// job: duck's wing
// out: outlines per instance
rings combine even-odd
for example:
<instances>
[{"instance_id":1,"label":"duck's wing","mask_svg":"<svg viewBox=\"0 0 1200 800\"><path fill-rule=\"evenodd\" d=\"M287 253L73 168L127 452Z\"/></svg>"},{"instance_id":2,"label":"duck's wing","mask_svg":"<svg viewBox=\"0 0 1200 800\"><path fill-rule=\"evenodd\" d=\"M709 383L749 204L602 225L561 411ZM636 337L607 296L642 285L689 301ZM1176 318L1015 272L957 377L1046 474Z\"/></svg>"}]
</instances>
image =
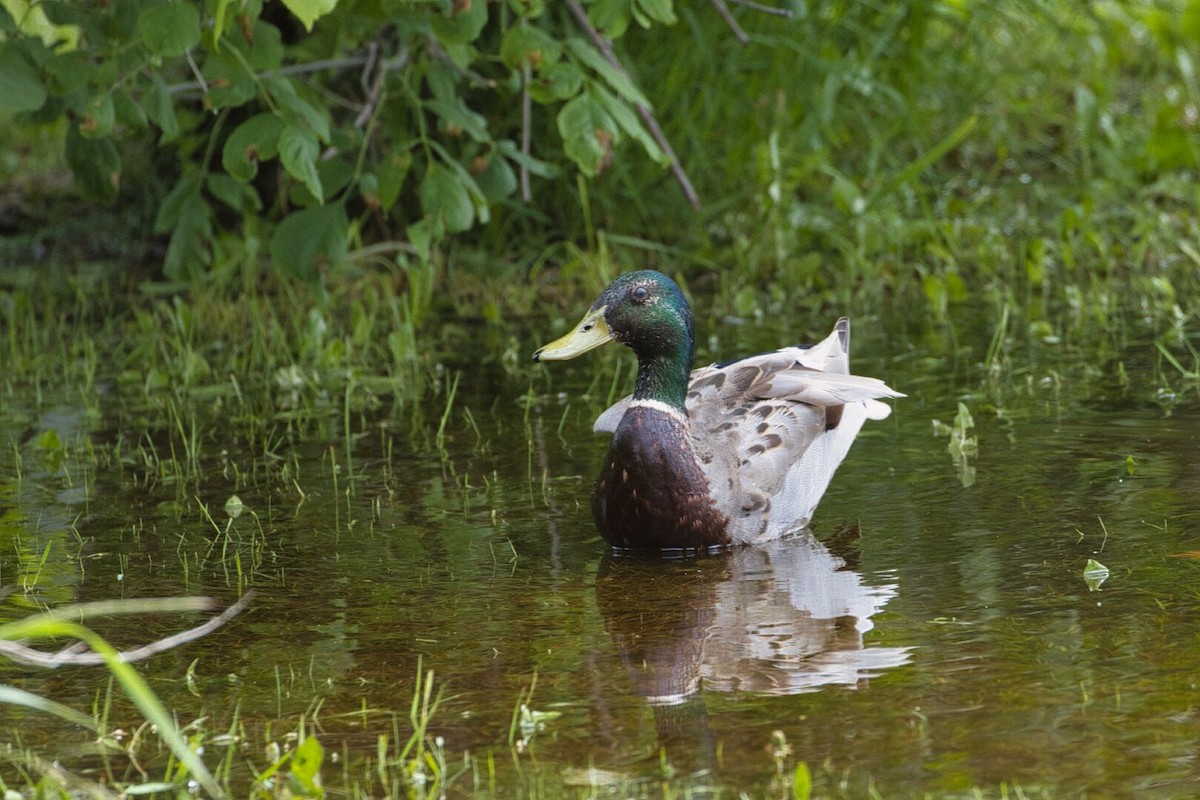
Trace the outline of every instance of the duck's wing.
<instances>
[{"instance_id":1,"label":"duck's wing","mask_svg":"<svg viewBox=\"0 0 1200 800\"><path fill-rule=\"evenodd\" d=\"M710 490L720 507L732 510L735 541L748 541L773 538L788 530L807 524L813 510L865 419L886 417L891 409L877 398L904 396L877 379L848 374L848 320L842 319L827 339L812 348L792 347L694 371L687 402L694 448L710 482Z\"/></svg>"},{"instance_id":2,"label":"duck's wing","mask_svg":"<svg viewBox=\"0 0 1200 800\"><path fill-rule=\"evenodd\" d=\"M632 395L628 395L615 403L603 412L595 421L593 427L593 432L598 433L604 432L615 433L618 425L625 413L632 399Z\"/></svg>"}]
</instances>

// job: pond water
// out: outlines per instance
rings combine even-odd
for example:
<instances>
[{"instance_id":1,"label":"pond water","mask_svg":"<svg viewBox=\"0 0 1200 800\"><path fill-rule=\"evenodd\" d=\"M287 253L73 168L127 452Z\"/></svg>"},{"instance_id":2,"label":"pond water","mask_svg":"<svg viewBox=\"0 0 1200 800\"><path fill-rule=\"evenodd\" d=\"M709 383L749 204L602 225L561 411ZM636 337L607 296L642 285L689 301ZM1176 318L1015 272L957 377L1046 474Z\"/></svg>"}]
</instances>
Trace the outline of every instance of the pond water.
<instances>
[{"instance_id":1,"label":"pond water","mask_svg":"<svg viewBox=\"0 0 1200 800\"><path fill-rule=\"evenodd\" d=\"M425 784L401 792L505 797L747 795L791 797L798 765L807 765L817 797L975 796L1188 797L1200 795L1200 403L1194 389L1163 401L1150 337L1096 364L1086 348L1016 336L984 367L992 336L966 309L947 322L916 320L901 311L855 322L853 364L908 394L886 421L868 423L817 511L812 533L767 546L688 560L609 554L593 527L587 502L607 439L589 432L613 385L629 380L631 356L615 348L560 366L447 365L462 376L444 425L445 392L422 406L330 415L295 434L281 423L268 453L202 402L197 475L180 477L148 465L146 451L183 453L185 436L174 426L145 429L116 386L102 384L96 408L70 389L5 399L0 418L0 612L6 622L45 606L98 599L206 594L227 603L253 588L250 608L214 634L153 658L138 667L181 722L208 736L210 762L230 752L231 785L245 786L299 730L315 734L325 748L324 783L378 796L392 790L377 762L402 763L418 676L431 674L434 697ZM0 716L0 742L7 738L90 778L137 779L136 767L117 754L100 760L90 734L29 710L7 706ZM90 712L108 701L107 728L135 732L141 719L97 667L46 671L4 663L0 680ZM701 360L723 358L786 344L808 321L740 325L701 319ZM131 646L202 621L186 615L100 621L96 626L120 646ZM1107 567L1107 580L1084 579L1089 558ZM529 331L527 350L562 331ZM236 494L246 511L232 520L224 506ZM24 785L12 764L0 772L11 787ZM62 449L39 437L53 429ZM806 340L825 334L814 319Z\"/></svg>"}]
</instances>

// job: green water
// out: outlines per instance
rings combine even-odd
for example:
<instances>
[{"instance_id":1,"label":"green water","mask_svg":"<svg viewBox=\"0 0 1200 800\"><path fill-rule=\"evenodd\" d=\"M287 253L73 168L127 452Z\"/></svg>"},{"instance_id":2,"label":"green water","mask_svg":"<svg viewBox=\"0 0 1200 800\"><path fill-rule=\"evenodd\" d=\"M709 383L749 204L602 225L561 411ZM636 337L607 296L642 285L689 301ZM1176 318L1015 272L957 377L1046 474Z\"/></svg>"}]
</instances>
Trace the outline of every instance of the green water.
<instances>
[{"instance_id":1,"label":"green water","mask_svg":"<svg viewBox=\"0 0 1200 800\"><path fill-rule=\"evenodd\" d=\"M588 493L607 440L589 432L614 376L629 378L628 354L612 353L553 367L447 364L463 374L437 450L444 395L417 409L381 404L346 421L337 407L298 426L281 422L269 456L219 409L198 408L201 475L179 479L147 466L136 443L183 452L179 431L135 410L118 385L102 383L95 409L69 388L5 398L0 414L0 616L10 621L46 605L111 598L206 594L230 603L246 588L258 593L248 611L217 632L138 667L179 719L214 735L234 729L245 739L233 760L234 785L245 786L301 721L325 746L324 784L386 793L370 783L381 735L404 741L417 673L430 670L444 694L430 726L459 776L444 790L451 796L791 795L796 765L807 763L818 796L999 796L1096 797L1191 797L1200 794L1200 559L1200 405L1194 390L1164 402L1148 337L1100 363L1080 357L1091 350L1015 336L990 371L983 366L991 339L965 312L951 323L924 323L900 313L856 325L854 367L907 393L890 419L867 425L818 509L813 536L707 558L666 560L609 555L591 524ZM118 754L101 760L88 734L30 711L7 707L0 716L0 741L18 742L90 778L138 779L132 764ZM47 672L3 663L0 680L88 711L108 694L106 673L78 666ZM805 322L739 326L702 321L701 359L721 358L777 346ZM201 622L195 616L110 621L97 627L124 647ZM953 427L960 401L971 411L978 451L956 462L932 420ZM132 733L141 721L130 703L114 695L106 725ZM1111 575L1093 592L1083 577L1089 558L1105 564ZM231 522L223 506L236 493L248 510ZM56 430L66 452L38 445L46 430ZM10 785L24 785L11 765L1 773ZM529 334L528 351L555 333ZM522 703L526 725L512 725Z\"/></svg>"}]
</instances>

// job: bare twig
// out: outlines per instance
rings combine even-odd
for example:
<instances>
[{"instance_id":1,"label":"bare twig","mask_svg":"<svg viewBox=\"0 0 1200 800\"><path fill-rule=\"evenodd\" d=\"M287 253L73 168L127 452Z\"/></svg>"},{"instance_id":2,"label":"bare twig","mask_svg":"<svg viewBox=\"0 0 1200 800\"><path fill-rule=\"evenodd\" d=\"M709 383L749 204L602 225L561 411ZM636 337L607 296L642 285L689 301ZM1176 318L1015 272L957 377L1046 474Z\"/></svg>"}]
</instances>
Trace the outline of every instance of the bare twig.
<instances>
[{"instance_id":1,"label":"bare twig","mask_svg":"<svg viewBox=\"0 0 1200 800\"><path fill-rule=\"evenodd\" d=\"M366 91L366 102L355 119L354 124L356 128L363 128L370 121L384 94L387 75L391 72L403 68L408 59L408 48L402 44L400 50L393 58L381 60L372 60L365 66L361 80ZM373 80L370 79L370 72L374 70ZM366 88L369 81L370 87Z\"/></svg>"},{"instance_id":2,"label":"bare twig","mask_svg":"<svg viewBox=\"0 0 1200 800\"><path fill-rule=\"evenodd\" d=\"M694 209L699 209L701 204L689 177L662 131L652 111L645 105L636 102L635 107L652 137L669 160L671 169L685 196ZM624 75L629 75L614 53L611 41L602 36L591 23L578 0L565 0L567 6L572 15L605 60Z\"/></svg>"},{"instance_id":3,"label":"bare twig","mask_svg":"<svg viewBox=\"0 0 1200 800\"><path fill-rule=\"evenodd\" d=\"M770 6L750 0L730 0L734 3L763 13L786 18L792 18L793 12L789 9Z\"/></svg>"},{"instance_id":4,"label":"bare twig","mask_svg":"<svg viewBox=\"0 0 1200 800\"><path fill-rule=\"evenodd\" d=\"M519 176L522 201L527 204L531 202L530 178L527 160L530 155L531 143L531 120L532 112L529 85L531 78L531 67L526 63L522 69L522 94L521 98L522 108L521 152L528 158L519 164Z\"/></svg>"},{"instance_id":5,"label":"bare twig","mask_svg":"<svg viewBox=\"0 0 1200 800\"><path fill-rule=\"evenodd\" d=\"M208 91L208 87L204 79L201 71L192 56L190 49L185 52L187 62L193 74L197 77L196 86L206 93Z\"/></svg>"},{"instance_id":6,"label":"bare twig","mask_svg":"<svg viewBox=\"0 0 1200 800\"><path fill-rule=\"evenodd\" d=\"M275 70L271 70L259 73L254 77L261 79L291 75L298 75L330 70L344 69L364 66L368 61L370 56L352 56L345 58L324 60L288 65ZM198 90L207 91L208 87L202 80L174 84L168 87L168 93L173 95Z\"/></svg>"},{"instance_id":7,"label":"bare twig","mask_svg":"<svg viewBox=\"0 0 1200 800\"><path fill-rule=\"evenodd\" d=\"M64 665L99 665L105 662L101 655L90 650L81 642L76 642L54 653L49 653L29 647L18 641L0 640L0 655L19 663L53 669ZM119 652L117 657L124 662L139 661L199 638L217 629L245 609L254 596L254 592L247 592L242 598L219 614L198 626L133 649ZM206 602L208 598L195 598Z\"/></svg>"},{"instance_id":8,"label":"bare twig","mask_svg":"<svg viewBox=\"0 0 1200 800\"><path fill-rule=\"evenodd\" d=\"M741 44L745 45L749 44L749 36L732 15L725 1L726 0L711 0L712 4L725 21Z\"/></svg>"},{"instance_id":9,"label":"bare twig","mask_svg":"<svg viewBox=\"0 0 1200 800\"><path fill-rule=\"evenodd\" d=\"M367 43L367 60L360 76L360 85L365 95L369 95L372 87L371 75L378 61L379 47L378 41L373 40Z\"/></svg>"},{"instance_id":10,"label":"bare twig","mask_svg":"<svg viewBox=\"0 0 1200 800\"><path fill-rule=\"evenodd\" d=\"M426 47L429 54L443 63L451 69L480 88L490 89L495 88L496 84L494 80L487 78L475 71L459 65L445 50L437 39L430 35L426 40Z\"/></svg>"}]
</instances>

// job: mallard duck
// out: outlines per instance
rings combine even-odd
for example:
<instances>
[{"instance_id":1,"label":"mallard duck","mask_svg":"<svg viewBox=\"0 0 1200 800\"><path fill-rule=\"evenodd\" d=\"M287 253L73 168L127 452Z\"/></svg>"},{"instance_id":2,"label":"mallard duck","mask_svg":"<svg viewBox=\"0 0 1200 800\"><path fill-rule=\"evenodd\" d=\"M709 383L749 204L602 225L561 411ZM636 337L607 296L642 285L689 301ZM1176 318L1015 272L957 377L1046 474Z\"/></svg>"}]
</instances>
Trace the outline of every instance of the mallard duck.
<instances>
[{"instance_id":1,"label":"mallard duck","mask_svg":"<svg viewBox=\"0 0 1200 800\"><path fill-rule=\"evenodd\" d=\"M534 361L567 360L614 340L631 348L639 359L635 391L599 415L593 430L614 435L593 495L592 510L598 529L611 545L622 548L707 548L769 541L804 527L866 418L884 419L892 410L876 398L903 397L879 380L849 374L849 319L842 317L826 339L813 347L791 347L691 371L695 342L693 314L677 283L658 271L644 270L628 273L612 281L570 333L534 352Z\"/></svg>"}]
</instances>

